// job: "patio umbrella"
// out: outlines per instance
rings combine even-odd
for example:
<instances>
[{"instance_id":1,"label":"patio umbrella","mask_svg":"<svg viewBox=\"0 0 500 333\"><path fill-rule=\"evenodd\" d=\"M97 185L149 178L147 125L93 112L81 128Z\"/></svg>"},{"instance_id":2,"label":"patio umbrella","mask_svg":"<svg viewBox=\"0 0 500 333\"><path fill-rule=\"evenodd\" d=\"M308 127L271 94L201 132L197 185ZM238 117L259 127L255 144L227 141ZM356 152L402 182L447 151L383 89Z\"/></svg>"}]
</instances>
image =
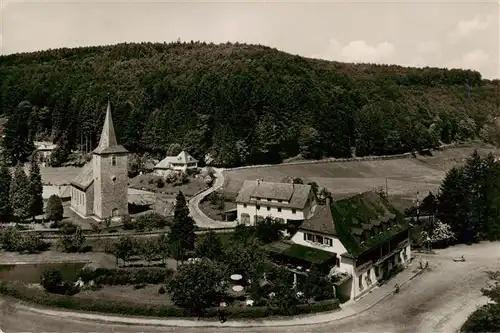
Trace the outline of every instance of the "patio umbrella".
<instances>
[{"instance_id":1,"label":"patio umbrella","mask_svg":"<svg viewBox=\"0 0 500 333\"><path fill-rule=\"evenodd\" d=\"M230 276L231 280L236 281L238 281L242 279L242 275L238 274L234 274Z\"/></svg>"}]
</instances>

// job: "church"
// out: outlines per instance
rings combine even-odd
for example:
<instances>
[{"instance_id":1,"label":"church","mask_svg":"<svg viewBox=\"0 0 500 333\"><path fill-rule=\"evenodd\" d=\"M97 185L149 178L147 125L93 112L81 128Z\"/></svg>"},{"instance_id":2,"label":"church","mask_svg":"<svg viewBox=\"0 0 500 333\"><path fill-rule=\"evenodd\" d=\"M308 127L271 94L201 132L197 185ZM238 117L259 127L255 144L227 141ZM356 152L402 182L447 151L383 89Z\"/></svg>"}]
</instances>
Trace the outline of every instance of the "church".
<instances>
[{"instance_id":1,"label":"church","mask_svg":"<svg viewBox=\"0 0 500 333\"><path fill-rule=\"evenodd\" d=\"M91 160L82 169L81 173L74 179L70 182L71 186L71 204L70 209L79 215L84 218L92 218L98 221L101 221L107 218L119 217L128 214L128 178L127 167L128 151L122 146L118 144L115 133L112 119L110 102L108 98L108 102L105 119L98 147L93 151Z\"/></svg>"}]
</instances>

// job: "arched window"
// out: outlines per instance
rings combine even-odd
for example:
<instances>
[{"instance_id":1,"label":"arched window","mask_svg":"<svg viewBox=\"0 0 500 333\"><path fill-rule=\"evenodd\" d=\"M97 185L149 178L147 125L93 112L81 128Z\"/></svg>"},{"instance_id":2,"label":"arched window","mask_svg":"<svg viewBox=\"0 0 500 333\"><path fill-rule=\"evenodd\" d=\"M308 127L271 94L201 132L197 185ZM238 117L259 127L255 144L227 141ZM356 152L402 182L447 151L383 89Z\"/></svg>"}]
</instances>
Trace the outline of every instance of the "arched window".
<instances>
[{"instance_id":1,"label":"arched window","mask_svg":"<svg viewBox=\"0 0 500 333\"><path fill-rule=\"evenodd\" d=\"M112 166L116 166L117 162L116 156L114 155L112 155L111 160L111 162Z\"/></svg>"}]
</instances>

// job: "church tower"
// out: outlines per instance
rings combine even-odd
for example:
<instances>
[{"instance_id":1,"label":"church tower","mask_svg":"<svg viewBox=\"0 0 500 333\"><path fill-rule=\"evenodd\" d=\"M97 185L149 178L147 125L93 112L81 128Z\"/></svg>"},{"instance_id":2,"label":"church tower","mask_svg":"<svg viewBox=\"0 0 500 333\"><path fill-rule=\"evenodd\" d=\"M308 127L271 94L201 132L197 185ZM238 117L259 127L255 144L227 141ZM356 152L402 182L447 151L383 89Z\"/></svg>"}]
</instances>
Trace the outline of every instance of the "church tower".
<instances>
[{"instance_id":1,"label":"church tower","mask_svg":"<svg viewBox=\"0 0 500 333\"><path fill-rule=\"evenodd\" d=\"M121 216L128 214L128 176L127 169L128 151L122 146L118 144L115 133L112 119L110 102L108 96L108 102L105 119L98 147L93 152L92 162L94 183L94 190L93 211L95 216L100 219L112 217Z\"/></svg>"}]
</instances>

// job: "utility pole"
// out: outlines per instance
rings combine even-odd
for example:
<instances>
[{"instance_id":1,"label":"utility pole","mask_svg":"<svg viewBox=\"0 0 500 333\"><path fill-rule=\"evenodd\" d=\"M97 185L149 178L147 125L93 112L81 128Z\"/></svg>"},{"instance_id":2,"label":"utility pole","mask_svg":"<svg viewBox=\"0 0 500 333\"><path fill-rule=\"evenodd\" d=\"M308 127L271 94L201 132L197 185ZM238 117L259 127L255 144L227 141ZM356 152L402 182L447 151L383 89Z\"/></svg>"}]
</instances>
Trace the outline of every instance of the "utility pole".
<instances>
[{"instance_id":1,"label":"utility pole","mask_svg":"<svg viewBox=\"0 0 500 333\"><path fill-rule=\"evenodd\" d=\"M387 177L385 178L386 184L386 199L388 200L389 199L388 196L388 178Z\"/></svg>"}]
</instances>

